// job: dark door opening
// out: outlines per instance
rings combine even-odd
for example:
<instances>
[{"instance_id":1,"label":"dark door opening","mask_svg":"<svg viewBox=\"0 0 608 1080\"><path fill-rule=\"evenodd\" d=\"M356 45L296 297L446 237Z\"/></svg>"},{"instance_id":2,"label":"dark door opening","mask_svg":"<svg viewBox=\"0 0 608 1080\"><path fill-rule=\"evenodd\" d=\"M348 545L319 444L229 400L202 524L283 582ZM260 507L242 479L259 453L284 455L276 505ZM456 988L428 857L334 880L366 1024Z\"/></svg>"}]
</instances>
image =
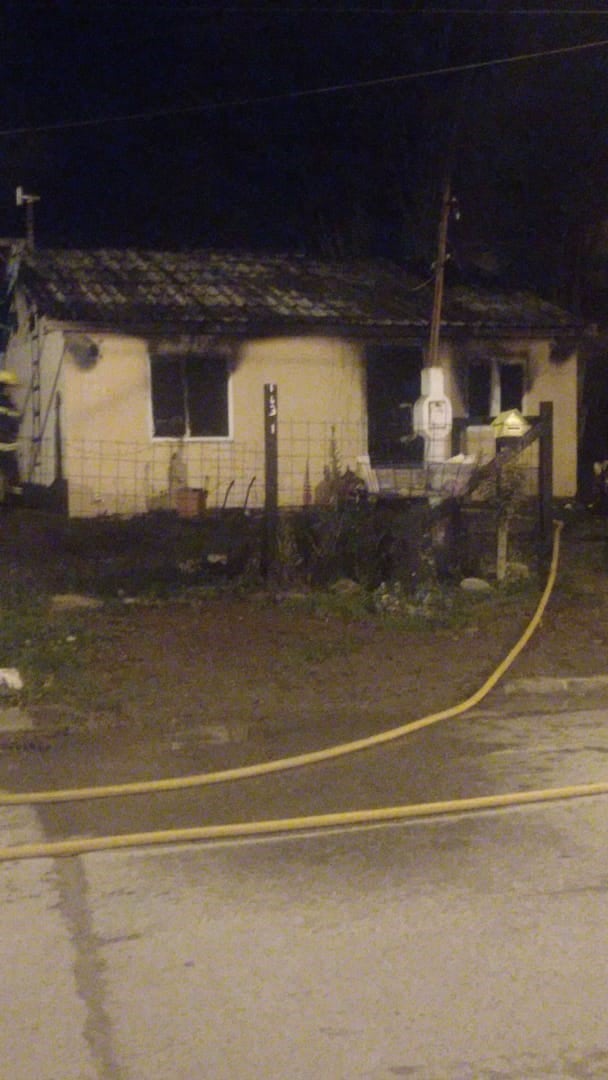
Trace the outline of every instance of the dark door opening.
<instances>
[{"instance_id":1,"label":"dark door opening","mask_svg":"<svg viewBox=\"0 0 608 1080\"><path fill-rule=\"evenodd\" d=\"M420 395L420 376L422 365L422 350L416 347L375 345L367 349L368 446L372 465L406 463L421 460L422 450L412 431L412 406Z\"/></svg>"}]
</instances>

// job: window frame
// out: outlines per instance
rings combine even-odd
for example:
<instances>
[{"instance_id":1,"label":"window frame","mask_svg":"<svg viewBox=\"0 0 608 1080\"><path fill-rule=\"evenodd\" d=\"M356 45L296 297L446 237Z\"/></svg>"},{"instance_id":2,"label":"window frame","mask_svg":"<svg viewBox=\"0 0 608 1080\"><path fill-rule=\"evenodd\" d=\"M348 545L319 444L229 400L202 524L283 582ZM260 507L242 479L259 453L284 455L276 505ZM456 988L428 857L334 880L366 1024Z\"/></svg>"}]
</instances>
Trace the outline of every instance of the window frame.
<instances>
[{"instance_id":1,"label":"window frame","mask_svg":"<svg viewBox=\"0 0 608 1080\"><path fill-rule=\"evenodd\" d=\"M149 357L149 400L151 439L156 442L233 442L232 371L231 358L221 349L193 347L177 350L170 348L155 350ZM188 405L189 399L192 389L188 379L188 364L198 359L219 361L223 364L225 375L225 418L226 432L222 434L191 434L192 414ZM158 420L156 414L154 388L154 367L164 364L178 366L177 376L180 383L179 393L183 412L184 428L183 433L157 434Z\"/></svg>"},{"instance_id":2,"label":"window frame","mask_svg":"<svg viewBox=\"0 0 608 1080\"><path fill-rule=\"evenodd\" d=\"M527 356L519 354L511 356L505 355L495 355L475 356L470 358L467 363L467 416L494 418L506 409L517 408L524 413L527 388L528 360ZM484 413L473 413L470 406L472 371L473 367L486 368L489 374L488 411ZM503 388L501 376L501 370L507 367L517 367L521 369L521 401L519 406L506 406L503 401Z\"/></svg>"}]
</instances>

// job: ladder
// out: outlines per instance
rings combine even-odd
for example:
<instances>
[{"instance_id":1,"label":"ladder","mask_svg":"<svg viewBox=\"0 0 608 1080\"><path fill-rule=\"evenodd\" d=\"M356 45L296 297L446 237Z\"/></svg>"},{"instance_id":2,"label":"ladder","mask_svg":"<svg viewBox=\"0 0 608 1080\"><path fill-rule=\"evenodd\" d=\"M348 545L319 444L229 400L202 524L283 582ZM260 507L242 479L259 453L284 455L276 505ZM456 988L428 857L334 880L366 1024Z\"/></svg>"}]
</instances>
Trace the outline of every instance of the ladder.
<instances>
[{"instance_id":1,"label":"ladder","mask_svg":"<svg viewBox=\"0 0 608 1080\"><path fill-rule=\"evenodd\" d=\"M38 316L33 315L34 323L31 338L32 355L31 374L31 380L28 395L31 399L31 433L30 456L27 478L29 482L32 482L40 466L41 444L42 433L41 428L41 393L40 360L41 347Z\"/></svg>"}]
</instances>

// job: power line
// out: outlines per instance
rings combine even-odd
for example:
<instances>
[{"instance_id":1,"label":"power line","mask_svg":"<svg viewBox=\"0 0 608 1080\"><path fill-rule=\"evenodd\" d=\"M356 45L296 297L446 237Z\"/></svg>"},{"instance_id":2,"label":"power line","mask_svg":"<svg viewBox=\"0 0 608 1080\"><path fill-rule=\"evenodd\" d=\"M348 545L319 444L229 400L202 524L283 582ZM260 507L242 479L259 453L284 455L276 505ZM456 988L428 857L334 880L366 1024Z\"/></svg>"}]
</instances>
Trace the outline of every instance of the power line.
<instances>
[{"instance_id":1,"label":"power line","mask_svg":"<svg viewBox=\"0 0 608 1080\"><path fill-rule=\"evenodd\" d=\"M323 14L332 15L379 15L393 17L422 17L440 15L461 16L501 16L512 17L529 16L533 17L562 16L587 16L608 17L608 11L605 7L571 8L544 7L530 8L513 8L507 9L499 7L485 9L443 6L423 9L406 9L395 7L358 6L344 5L307 7L285 4L269 7L250 5L244 7L220 5L212 6L189 5L178 9L171 5L155 5L151 10L160 14L166 11L169 15L198 15L211 16L215 14L230 15L298 15L306 16Z\"/></svg>"},{"instance_id":2,"label":"power line","mask_svg":"<svg viewBox=\"0 0 608 1080\"><path fill-rule=\"evenodd\" d=\"M580 16L608 17L608 8L558 8L554 7L548 8L518 8L506 9L498 7L481 10L472 8L435 7L413 12L401 12L397 9L391 9L388 13L393 15L402 14L409 14L421 16L433 15L468 16L493 17L497 16L514 17L528 16L532 17ZM380 14L385 12L378 9L370 9L371 14Z\"/></svg>"},{"instance_id":3,"label":"power line","mask_svg":"<svg viewBox=\"0 0 608 1080\"><path fill-rule=\"evenodd\" d=\"M414 8L338 5L327 6L325 5L307 6L288 4L278 4L271 7L250 4L242 6L220 4L211 6L191 4L177 8L171 4L154 4L147 7L147 12L175 15L244 15L261 14L269 16L286 14L315 15L319 14L380 15L407 17L417 17L429 15L449 15L486 16L490 15L525 16L591 15L608 17L608 9L595 7L581 8L559 8L555 7L517 8L506 9L498 6L486 9L443 6L422 9ZM124 0L120 0L119 6L124 7Z\"/></svg>"},{"instance_id":4,"label":"power line","mask_svg":"<svg viewBox=\"0 0 608 1080\"><path fill-rule=\"evenodd\" d=\"M604 7L568 7L544 6L524 8L520 7L506 8L498 6L482 9L471 7L440 6L425 8L382 7L344 4L339 5L277 4L270 7L256 4L237 5L233 4L203 4L187 3L183 6L178 6L174 3L149 3L146 8L146 15L166 15L170 18L199 15L204 17L264 15L268 17L287 15L353 15L416 18L430 16L529 17L585 16L608 18L608 9ZM129 2L134 10L140 8L140 0L103 0L103 9L129 10Z\"/></svg>"},{"instance_id":5,"label":"power line","mask_svg":"<svg viewBox=\"0 0 608 1080\"><path fill-rule=\"evenodd\" d=\"M321 87L250 97L232 99L224 102L207 102L189 106L177 106L117 115L109 115L83 120L59 121L51 123L0 129L0 137L89 128L116 123L124 123L217 111L254 105L275 103L409 82L421 79L473 71L582 52L608 47L608 38L590 42L464 64L448 66L375 79L354 81Z\"/></svg>"}]
</instances>

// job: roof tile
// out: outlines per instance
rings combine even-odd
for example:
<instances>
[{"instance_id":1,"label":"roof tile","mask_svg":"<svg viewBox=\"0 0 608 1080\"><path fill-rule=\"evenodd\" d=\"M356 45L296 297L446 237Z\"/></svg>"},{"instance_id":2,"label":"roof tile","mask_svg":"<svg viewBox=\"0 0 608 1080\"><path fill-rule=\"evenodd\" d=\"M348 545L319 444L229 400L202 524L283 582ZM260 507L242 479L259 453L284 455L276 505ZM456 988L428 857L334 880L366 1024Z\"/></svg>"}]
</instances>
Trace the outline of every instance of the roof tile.
<instances>
[{"instance_id":1,"label":"roof tile","mask_svg":"<svg viewBox=\"0 0 608 1080\"><path fill-rule=\"evenodd\" d=\"M384 261L324 262L299 256L221 253L212 251L166 252L129 249L73 250L40 250L22 253L19 278L44 314L54 319L125 328L163 323L230 332L335 327L354 332L378 329L400 331L427 331L434 291L397 266ZM482 327L485 331L572 332L580 325L570 314L527 293L505 294L460 287L446 290L442 323L455 328Z\"/></svg>"}]
</instances>

